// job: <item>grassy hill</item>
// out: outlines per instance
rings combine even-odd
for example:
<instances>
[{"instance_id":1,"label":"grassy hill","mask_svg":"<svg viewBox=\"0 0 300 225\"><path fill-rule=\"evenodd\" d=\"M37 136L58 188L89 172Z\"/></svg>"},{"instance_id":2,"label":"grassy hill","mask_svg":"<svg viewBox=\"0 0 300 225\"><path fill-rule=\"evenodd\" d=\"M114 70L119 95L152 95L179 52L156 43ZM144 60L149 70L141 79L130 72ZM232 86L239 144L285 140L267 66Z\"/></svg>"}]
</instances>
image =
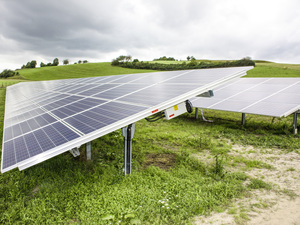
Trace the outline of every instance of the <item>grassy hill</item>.
<instances>
[{"instance_id":1,"label":"grassy hill","mask_svg":"<svg viewBox=\"0 0 300 225\"><path fill-rule=\"evenodd\" d=\"M205 116L215 122L209 123L194 119L195 114L184 114L170 121L162 120L152 123L142 120L137 122L133 145L133 173L125 178L122 173L123 163L123 137L120 130L116 131L92 141L92 161L85 161L85 146L80 146L80 156L75 158L67 152L23 171L13 170L0 175L0 224L151 224L190 224L196 215L206 215L213 211L224 212L229 208L236 219L236 224L246 224L248 216L244 207L237 204L235 199L253 195L259 202L255 204L255 210L273 205L256 197L259 190L265 194L269 192L278 193L285 197L294 193L278 185L268 184L268 171L280 172L269 163L277 161L277 157L267 155L274 148L281 156L293 152L300 154L300 136L291 134L292 117L276 119L248 114L246 126L240 126L240 113L205 110ZM27 80L47 80L148 72L153 71L128 69L117 67L111 67L109 63L90 63L86 64L19 70L20 75ZM257 67L250 71L248 76L257 77L285 76L300 77L300 65L294 65L270 63L257 63ZM1 88L1 82L5 87L21 80L0 80L0 147L1 147L5 94L5 88ZM238 154L232 145L244 146L246 150L243 154ZM251 170L262 171L265 176L248 175ZM264 156L264 157L252 157L253 153ZM290 168L289 174L294 170L298 171L294 168ZM265 157L271 161L262 161Z\"/></svg>"},{"instance_id":2,"label":"grassy hill","mask_svg":"<svg viewBox=\"0 0 300 225\"><path fill-rule=\"evenodd\" d=\"M158 72L151 70L142 70L130 69L118 67L111 66L111 62L104 62L100 63L95 63L79 64L67 65L51 67L46 67L31 69L27 69L19 70L20 75L24 78L30 80L52 80L59 79L78 78L85 77L104 76L113 75L126 74L139 73L154 72Z\"/></svg>"},{"instance_id":3,"label":"grassy hill","mask_svg":"<svg viewBox=\"0 0 300 225\"><path fill-rule=\"evenodd\" d=\"M267 63L256 63L256 67L248 72L246 77L300 77L300 65L298 64L284 64L265 62Z\"/></svg>"},{"instance_id":4,"label":"grassy hill","mask_svg":"<svg viewBox=\"0 0 300 225\"><path fill-rule=\"evenodd\" d=\"M52 67L47 67L31 69L27 69L19 70L20 78L23 78L27 80L52 80L59 79L78 78L84 77L103 76L125 74L137 73L158 72L153 70L149 70L131 69L114 66L111 66L111 62L103 62L101 63L97 63L77 64L60 66ZM300 64L281 64L269 62L257 62L255 68L249 71L247 77L300 77ZM165 64L181 63L184 61L153 61ZM202 61L208 61L207 59ZM1 79L0 84L1 86Z\"/></svg>"}]
</instances>

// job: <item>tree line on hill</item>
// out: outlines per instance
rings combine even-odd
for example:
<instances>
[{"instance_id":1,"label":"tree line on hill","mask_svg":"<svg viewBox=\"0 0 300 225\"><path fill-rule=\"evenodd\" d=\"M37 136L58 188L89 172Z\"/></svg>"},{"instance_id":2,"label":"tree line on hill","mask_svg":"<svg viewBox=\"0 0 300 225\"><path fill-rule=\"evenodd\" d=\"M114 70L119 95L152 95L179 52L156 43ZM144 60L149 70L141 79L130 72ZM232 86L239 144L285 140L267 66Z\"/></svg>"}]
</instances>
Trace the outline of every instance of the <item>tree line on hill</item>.
<instances>
[{"instance_id":1,"label":"tree line on hill","mask_svg":"<svg viewBox=\"0 0 300 225\"><path fill-rule=\"evenodd\" d=\"M120 56L113 60L111 64L113 66L118 66L126 68L139 69L160 70L164 71L181 70L193 69L216 68L228 67L251 66L255 66L255 62L249 57L246 57L240 60L226 61L206 62L202 61L198 61L193 57L188 56L187 58L188 62L184 62L175 64L164 64L155 62L155 63L146 62L140 61L137 59L132 60L132 56ZM165 56L153 61L161 61L167 59L166 61L176 61L173 57L166 58Z\"/></svg>"},{"instance_id":2,"label":"tree line on hill","mask_svg":"<svg viewBox=\"0 0 300 225\"><path fill-rule=\"evenodd\" d=\"M55 58L51 64L51 62L47 63L42 62L40 63L40 67L57 66L59 65L59 59L57 58ZM32 61L27 63L27 64L22 66L21 69L30 68L36 68L37 63L36 60L32 60ZM73 63L75 64L88 63L88 61L86 60L78 60L80 61ZM68 59L64 59L63 61L63 65L67 65L69 64L69 60Z\"/></svg>"},{"instance_id":3,"label":"tree line on hill","mask_svg":"<svg viewBox=\"0 0 300 225\"><path fill-rule=\"evenodd\" d=\"M19 75L19 73L18 71L14 71L9 69L4 69L0 74L0 78L5 78L12 77L16 75ZM37 64L37 62L36 60L32 60L32 61L25 63L27 64L22 65L21 69L25 69L36 68ZM40 63L40 67L57 66L59 65L59 59L57 58L55 58L52 63L44 63L42 62ZM76 64L84 64L89 62L86 60L78 60L78 62L73 63ZM69 64L69 60L68 59L64 59L63 61L63 65L67 65Z\"/></svg>"},{"instance_id":4,"label":"tree line on hill","mask_svg":"<svg viewBox=\"0 0 300 225\"><path fill-rule=\"evenodd\" d=\"M168 57L164 56L157 59L152 60L154 61L179 61L177 60L173 57ZM196 60L195 57L191 56L187 56L187 61L194 60Z\"/></svg>"}]
</instances>

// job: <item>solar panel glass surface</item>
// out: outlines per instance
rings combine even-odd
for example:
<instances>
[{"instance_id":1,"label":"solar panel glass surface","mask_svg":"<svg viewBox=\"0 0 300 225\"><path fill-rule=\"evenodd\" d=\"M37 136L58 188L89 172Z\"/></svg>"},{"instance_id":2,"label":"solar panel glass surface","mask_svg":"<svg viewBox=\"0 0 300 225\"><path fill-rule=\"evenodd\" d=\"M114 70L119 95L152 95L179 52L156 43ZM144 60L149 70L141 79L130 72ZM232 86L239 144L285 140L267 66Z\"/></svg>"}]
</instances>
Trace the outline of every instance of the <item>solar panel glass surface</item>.
<instances>
[{"instance_id":1,"label":"solar panel glass surface","mask_svg":"<svg viewBox=\"0 0 300 225\"><path fill-rule=\"evenodd\" d=\"M200 97L191 99L193 106L199 108L204 108L220 110L263 115L278 117L286 116L300 109L300 78L240 78L235 81L218 87L214 91L214 98L204 98Z\"/></svg>"},{"instance_id":2,"label":"solar panel glass surface","mask_svg":"<svg viewBox=\"0 0 300 225\"><path fill-rule=\"evenodd\" d=\"M121 128L153 114L153 112L159 112L230 80L244 75L252 67L230 68L197 70L162 72L143 74L135 74L51 81L33 82L20 83L7 88L1 165L1 171L5 172L14 168L24 169L86 143L94 139Z\"/></svg>"}]
</instances>

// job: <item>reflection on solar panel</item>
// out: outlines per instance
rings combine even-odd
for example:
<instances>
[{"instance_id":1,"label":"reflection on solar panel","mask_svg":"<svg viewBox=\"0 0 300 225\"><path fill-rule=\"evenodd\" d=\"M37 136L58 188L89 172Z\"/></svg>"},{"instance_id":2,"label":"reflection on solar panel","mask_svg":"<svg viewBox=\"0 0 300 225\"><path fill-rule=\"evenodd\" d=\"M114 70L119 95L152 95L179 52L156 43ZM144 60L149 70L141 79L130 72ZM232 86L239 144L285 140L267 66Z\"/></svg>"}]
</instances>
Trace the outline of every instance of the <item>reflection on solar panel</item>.
<instances>
[{"instance_id":1,"label":"reflection on solar panel","mask_svg":"<svg viewBox=\"0 0 300 225\"><path fill-rule=\"evenodd\" d=\"M270 116L275 117L281 117L290 115L300 109L300 78L240 78L233 82L220 86L214 90L214 98L192 98L191 101L194 107L237 112Z\"/></svg>"},{"instance_id":2,"label":"reflection on solar panel","mask_svg":"<svg viewBox=\"0 0 300 225\"><path fill-rule=\"evenodd\" d=\"M239 67L237 68L230 68L164 72L141 74L136 74L50 81L20 83L7 88L3 139L1 171L5 172L14 168L24 169L79 146L99 137L128 125L153 114L159 112L230 80L244 75L251 67Z\"/></svg>"}]
</instances>

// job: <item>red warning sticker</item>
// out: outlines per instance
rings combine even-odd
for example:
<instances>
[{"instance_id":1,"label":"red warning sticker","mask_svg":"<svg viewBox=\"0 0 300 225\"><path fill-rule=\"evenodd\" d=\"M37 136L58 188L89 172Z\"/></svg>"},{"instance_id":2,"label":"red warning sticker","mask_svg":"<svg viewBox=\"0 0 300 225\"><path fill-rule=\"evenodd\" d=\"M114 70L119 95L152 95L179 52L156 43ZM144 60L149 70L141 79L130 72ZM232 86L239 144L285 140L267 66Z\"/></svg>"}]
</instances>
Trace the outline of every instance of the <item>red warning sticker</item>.
<instances>
[{"instance_id":1,"label":"red warning sticker","mask_svg":"<svg viewBox=\"0 0 300 225\"><path fill-rule=\"evenodd\" d=\"M172 114L168 117L170 118L174 116L174 114Z\"/></svg>"},{"instance_id":2,"label":"red warning sticker","mask_svg":"<svg viewBox=\"0 0 300 225\"><path fill-rule=\"evenodd\" d=\"M151 112L154 113L158 112L158 109L156 109Z\"/></svg>"}]
</instances>

